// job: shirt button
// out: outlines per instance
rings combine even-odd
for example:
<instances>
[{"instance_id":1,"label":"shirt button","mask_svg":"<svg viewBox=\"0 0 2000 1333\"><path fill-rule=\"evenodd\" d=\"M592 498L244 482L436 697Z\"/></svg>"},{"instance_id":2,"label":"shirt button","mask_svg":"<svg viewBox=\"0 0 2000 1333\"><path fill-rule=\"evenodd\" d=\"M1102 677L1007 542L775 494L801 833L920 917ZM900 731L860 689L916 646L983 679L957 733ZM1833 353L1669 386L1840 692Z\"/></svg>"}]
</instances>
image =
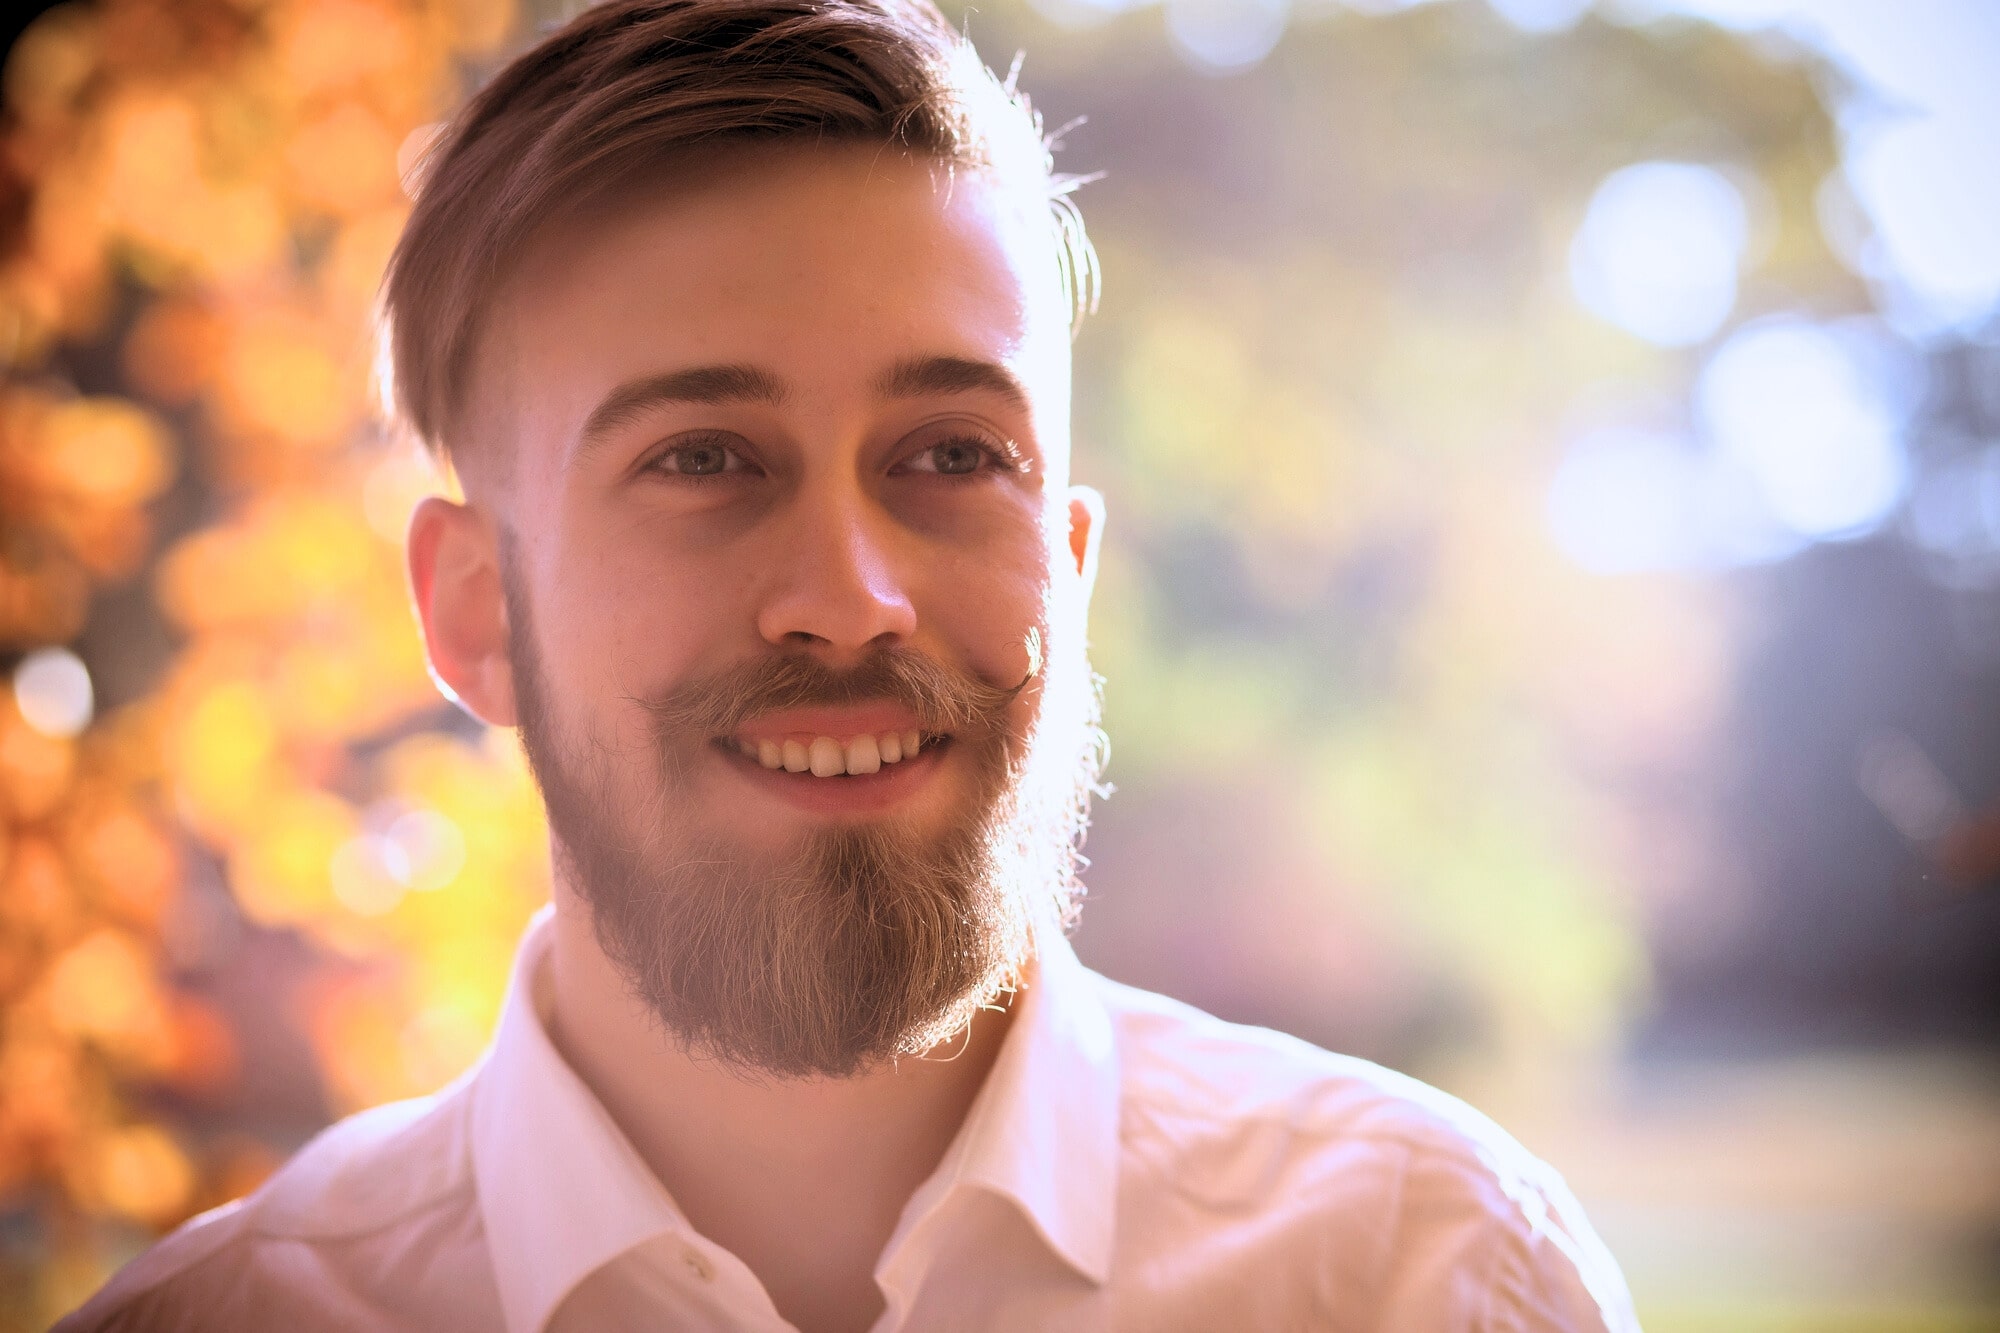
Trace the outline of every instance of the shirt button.
<instances>
[{"instance_id":1,"label":"shirt button","mask_svg":"<svg viewBox=\"0 0 2000 1333\"><path fill-rule=\"evenodd\" d=\"M699 1280L705 1282L712 1280L714 1276L714 1266L703 1256L691 1248L682 1250L682 1260L689 1272Z\"/></svg>"}]
</instances>

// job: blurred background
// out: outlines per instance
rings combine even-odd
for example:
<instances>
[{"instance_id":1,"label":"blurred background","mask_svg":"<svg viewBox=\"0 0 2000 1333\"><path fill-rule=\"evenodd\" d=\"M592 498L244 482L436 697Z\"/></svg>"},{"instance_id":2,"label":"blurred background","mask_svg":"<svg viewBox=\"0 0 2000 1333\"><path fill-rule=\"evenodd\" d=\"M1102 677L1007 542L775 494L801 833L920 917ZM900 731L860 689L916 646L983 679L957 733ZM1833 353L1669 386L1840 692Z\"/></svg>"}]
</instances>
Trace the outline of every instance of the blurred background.
<instances>
[{"instance_id":1,"label":"blurred background","mask_svg":"<svg viewBox=\"0 0 2000 1333\"><path fill-rule=\"evenodd\" d=\"M1108 974L1407 1070L1476 1101L1567 1174L1627 1271L1649 1330L2000 1329L2000 51L2000 8L1977 0L994 0L954 14L996 68L1027 52L1022 82L1063 137L1062 170L1107 173L1080 193L1108 278L1078 345L1078 474L1108 493L1112 519L1094 620L1118 791L1097 813L1079 951ZM165 1227L249 1189L332 1116L442 1085L482 1049L521 924L547 892L539 809L510 734L487 734L442 703L426 678L399 571L403 519L434 478L382 433L369 398L368 306L407 204L398 181L457 98L558 8L498 0L81 0L20 11L6 34L0 258L0 1330L42 1327Z\"/></svg>"}]
</instances>

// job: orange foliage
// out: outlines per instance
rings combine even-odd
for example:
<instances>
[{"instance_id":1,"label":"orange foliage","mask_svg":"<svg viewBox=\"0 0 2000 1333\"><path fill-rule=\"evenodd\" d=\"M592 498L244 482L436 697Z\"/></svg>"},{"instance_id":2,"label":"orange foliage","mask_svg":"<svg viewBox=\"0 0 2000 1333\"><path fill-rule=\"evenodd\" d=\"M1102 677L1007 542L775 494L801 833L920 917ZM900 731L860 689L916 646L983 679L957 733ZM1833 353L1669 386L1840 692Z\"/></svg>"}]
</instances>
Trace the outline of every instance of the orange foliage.
<instances>
[{"instance_id":1,"label":"orange foliage","mask_svg":"<svg viewBox=\"0 0 2000 1333\"><path fill-rule=\"evenodd\" d=\"M546 890L538 806L511 740L477 744L407 729L438 704L409 615L400 558L401 524L434 480L414 457L391 448L367 413L371 301L406 210L403 174L459 95L462 63L497 51L516 21L510 0L106 0L58 7L29 27L6 64L4 169L26 188L25 219L0 271L0 652L76 642L99 590L140 579L181 641L147 695L101 713L77 736L38 732L0 682L0 1207L38 1198L51 1217L50 1317L106 1262L80 1218L162 1227L256 1185L280 1157L276 1149L159 1108L226 1103L244 1070L245 1047L229 1008L190 990L180 969L189 851L219 864L244 923L298 931L361 979L308 985L298 1027L342 1107L432 1088L470 1061L498 1003L514 938ZM112 350L130 396L85 396L61 379L54 354L80 344ZM161 544L158 501L188 481L209 499L200 525Z\"/></svg>"}]
</instances>

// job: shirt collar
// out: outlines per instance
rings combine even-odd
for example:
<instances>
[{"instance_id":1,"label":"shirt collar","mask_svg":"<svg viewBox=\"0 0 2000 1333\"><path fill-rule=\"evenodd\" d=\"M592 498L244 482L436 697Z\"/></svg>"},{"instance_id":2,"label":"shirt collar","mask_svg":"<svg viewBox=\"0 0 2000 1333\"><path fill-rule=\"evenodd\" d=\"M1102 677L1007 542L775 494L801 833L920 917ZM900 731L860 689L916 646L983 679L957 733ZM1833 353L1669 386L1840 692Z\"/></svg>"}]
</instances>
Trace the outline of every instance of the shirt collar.
<instances>
[{"instance_id":1,"label":"shirt collar","mask_svg":"<svg viewBox=\"0 0 2000 1333\"><path fill-rule=\"evenodd\" d=\"M494 1042L477 1077L472 1104L472 1153L479 1203L508 1333L540 1333L563 1299L593 1271L658 1234L686 1230L686 1220L604 1108L553 1046L542 1018L541 986L553 937L550 908L544 907L530 923L517 954Z\"/></svg>"},{"instance_id":2,"label":"shirt collar","mask_svg":"<svg viewBox=\"0 0 2000 1333\"><path fill-rule=\"evenodd\" d=\"M1120 1072L1112 1025L1092 978L1062 935L1041 944L1032 981L1018 994L1015 1021L965 1123L936 1172L915 1194L885 1252L877 1274L889 1280L915 1248L911 1243L929 1218L964 1188L984 1188L1016 1204L1047 1244L1074 1269L1096 1284L1107 1280L1113 1250L1120 1155Z\"/></svg>"},{"instance_id":3,"label":"shirt collar","mask_svg":"<svg viewBox=\"0 0 2000 1333\"><path fill-rule=\"evenodd\" d=\"M531 921L519 949L493 1044L476 1078L472 1106L472 1154L479 1204L508 1333L539 1333L567 1295L595 1270L651 1238L689 1230L685 1218L601 1104L549 1041L538 994L552 942L551 909L546 907ZM908 1242L928 1218L965 1188L984 1188L1016 1204L1049 1246L1084 1277L1101 1284L1108 1275L1113 1247L1119 1155L1120 1079L1112 1026L1092 979L1060 935L1042 944L1031 982L1018 995L1015 1019L987 1080L939 1167L913 1197L877 1271L886 1276L916 1254Z\"/></svg>"}]
</instances>

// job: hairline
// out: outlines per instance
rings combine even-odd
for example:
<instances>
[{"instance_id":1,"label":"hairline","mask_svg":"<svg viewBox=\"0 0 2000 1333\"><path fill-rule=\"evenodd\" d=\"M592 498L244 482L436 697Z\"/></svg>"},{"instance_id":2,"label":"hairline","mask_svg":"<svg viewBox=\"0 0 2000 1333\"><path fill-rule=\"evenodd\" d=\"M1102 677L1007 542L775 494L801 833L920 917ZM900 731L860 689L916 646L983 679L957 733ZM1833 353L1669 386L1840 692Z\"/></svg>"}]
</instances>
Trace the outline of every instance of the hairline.
<instances>
[{"instance_id":1,"label":"hairline","mask_svg":"<svg viewBox=\"0 0 2000 1333\"><path fill-rule=\"evenodd\" d=\"M1054 171L1056 140L1016 84L1019 58L1004 79L983 65L967 38L927 0L600 0L510 62L458 112L407 177L417 203L389 264L380 294L378 383L388 418L445 465L472 456L478 436L467 431L472 352L486 332L496 295L540 237L608 198L649 193L698 173L703 158L755 149L866 142L905 158L991 173L1019 216L1037 215L1050 236L1072 336L1097 299L1099 265L1070 192L1089 178Z\"/></svg>"}]
</instances>

